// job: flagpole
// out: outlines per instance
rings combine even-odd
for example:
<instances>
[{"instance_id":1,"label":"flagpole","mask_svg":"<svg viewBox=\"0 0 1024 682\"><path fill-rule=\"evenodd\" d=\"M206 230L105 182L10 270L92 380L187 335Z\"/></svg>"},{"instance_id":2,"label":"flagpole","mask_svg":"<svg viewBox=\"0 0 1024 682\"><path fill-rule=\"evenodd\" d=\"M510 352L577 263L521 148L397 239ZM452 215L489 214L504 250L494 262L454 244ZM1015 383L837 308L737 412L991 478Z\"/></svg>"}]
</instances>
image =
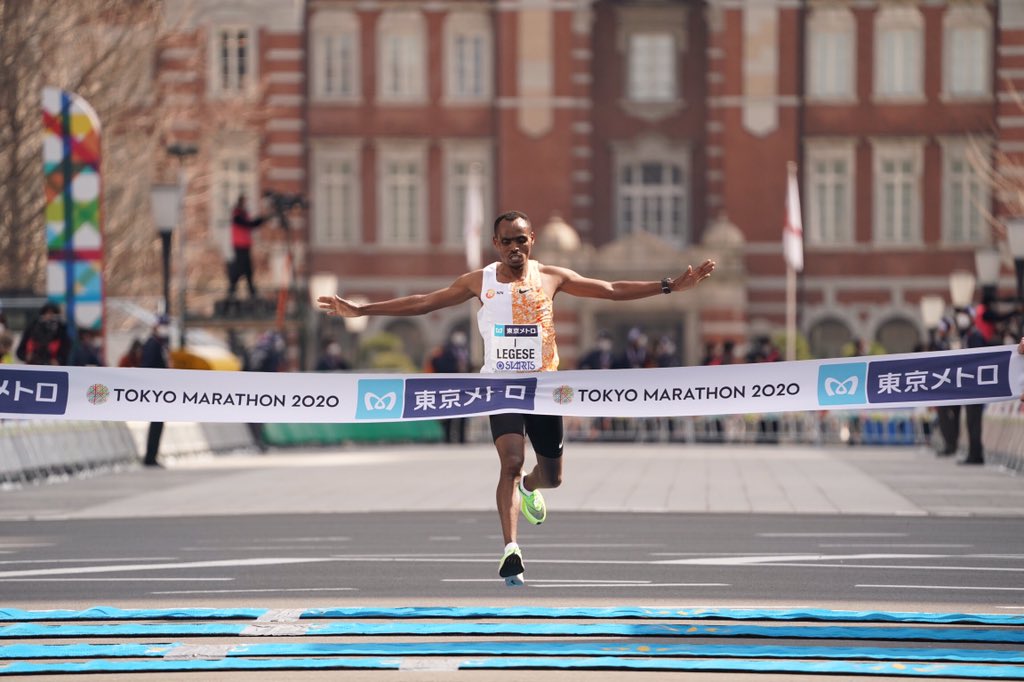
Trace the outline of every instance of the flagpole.
<instances>
[{"instance_id":1,"label":"flagpole","mask_svg":"<svg viewBox=\"0 0 1024 682\"><path fill-rule=\"evenodd\" d=\"M480 245L483 226L482 168L476 161L470 165L467 181L464 234L466 242L466 252L467 266L471 271L480 268ZM469 356L471 367L478 367L483 365L483 340L479 331L475 329L474 319L479 311L479 300L471 300L466 303L469 307Z\"/></svg>"},{"instance_id":2,"label":"flagpole","mask_svg":"<svg viewBox=\"0 0 1024 682\"><path fill-rule=\"evenodd\" d=\"M787 361L796 360L796 337L797 333L796 314L796 294L797 272L803 268L803 240L802 219L799 202L799 192L797 182L797 164L790 160L787 164L787 187L785 212L786 216L783 234L783 249L786 266L786 343L785 356Z\"/></svg>"},{"instance_id":3,"label":"flagpole","mask_svg":"<svg viewBox=\"0 0 1024 682\"><path fill-rule=\"evenodd\" d=\"M796 360L796 271L787 261L786 272L786 360L791 361Z\"/></svg>"}]
</instances>

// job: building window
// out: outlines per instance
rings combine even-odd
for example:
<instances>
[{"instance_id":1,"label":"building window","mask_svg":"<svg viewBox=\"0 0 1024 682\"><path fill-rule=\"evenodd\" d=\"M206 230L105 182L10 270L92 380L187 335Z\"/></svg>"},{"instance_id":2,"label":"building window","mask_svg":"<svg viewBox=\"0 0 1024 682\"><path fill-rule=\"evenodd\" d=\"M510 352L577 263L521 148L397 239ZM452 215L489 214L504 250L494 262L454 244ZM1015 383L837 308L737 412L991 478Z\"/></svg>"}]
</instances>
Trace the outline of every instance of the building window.
<instances>
[{"instance_id":1,"label":"building window","mask_svg":"<svg viewBox=\"0 0 1024 682\"><path fill-rule=\"evenodd\" d=\"M689 212L689 168L688 151L672 148L650 139L632 148L620 149L617 160L617 231L621 236L641 231L649 232L679 246L686 246L691 242Z\"/></svg>"},{"instance_id":2,"label":"building window","mask_svg":"<svg viewBox=\"0 0 1024 682\"><path fill-rule=\"evenodd\" d=\"M379 67L378 72L378 98L383 101L400 103L422 101L426 94L426 57L423 18L419 12L386 12L379 21L378 30Z\"/></svg>"},{"instance_id":3,"label":"building window","mask_svg":"<svg viewBox=\"0 0 1024 682\"><path fill-rule=\"evenodd\" d=\"M944 92L947 97L956 99L987 98L991 91L992 18L985 6L957 5L949 9L944 18L943 62L944 66Z\"/></svg>"},{"instance_id":4,"label":"building window","mask_svg":"<svg viewBox=\"0 0 1024 682\"><path fill-rule=\"evenodd\" d=\"M481 13L457 12L447 15L445 26L446 66L445 92L448 99L454 101L482 101L490 98L492 91L491 79L492 67L492 47L491 28L488 15Z\"/></svg>"},{"instance_id":5,"label":"building window","mask_svg":"<svg viewBox=\"0 0 1024 682\"><path fill-rule=\"evenodd\" d=\"M246 204L250 214L259 214L259 199L257 181L255 145L250 141L233 140L224 142L222 151L217 154L214 161L214 173L210 215L212 223L210 233L226 255L231 254L230 228L233 208L240 195L246 195Z\"/></svg>"},{"instance_id":6,"label":"building window","mask_svg":"<svg viewBox=\"0 0 1024 682\"><path fill-rule=\"evenodd\" d=\"M876 332L876 342L888 353L906 353L913 352L920 340L920 332L917 326L907 318L896 317L888 320L879 326Z\"/></svg>"},{"instance_id":7,"label":"building window","mask_svg":"<svg viewBox=\"0 0 1024 682\"><path fill-rule=\"evenodd\" d=\"M481 232L481 246L491 243L491 231L489 227L487 217L492 215L491 182L491 155L489 143L483 142L474 142L452 141L445 147L445 194L446 200L444 238L447 245L460 247L464 244L465 220L468 182L471 166L478 164L483 203L484 224Z\"/></svg>"},{"instance_id":8,"label":"building window","mask_svg":"<svg viewBox=\"0 0 1024 682\"><path fill-rule=\"evenodd\" d=\"M316 13L313 18L311 32L313 67L313 96L319 100L356 100L360 92L360 58L359 23L355 14L350 12L325 11Z\"/></svg>"},{"instance_id":9,"label":"building window","mask_svg":"<svg viewBox=\"0 0 1024 682\"><path fill-rule=\"evenodd\" d=\"M854 222L854 168L855 150L853 141L813 142L808 145L805 172L805 201L807 208L807 216L805 220L805 237L809 243L818 245L849 244L855 241L853 230Z\"/></svg>"},{"instance_id":10,"label":"building window","mask_svg":"<svg viewBox=\"0 0 1024 682\"><path fill-rule=\"evenodd\" d=\"M674 36L668 32L645 32L633 32L629 35L628 52L628 99L638 102L669 102L677 99L677 71L676 48Z\"/></svg>"},{"instance_id":11,"label":"building window","mask_svg":"<svg viewBox=\"0 0 1024 682\"><path fill-rule=\"evenodd\" d=\"M314 246L345 246L361 243L359 149L355 142L344 144L321 144L314 147L313 192L312 208L314 215L312 242Z\"/></svg>"},{"instance_id":12,"label":"building window","mask_svg":"<svg viewBox=\"0 0 1024 682\"><path fill-rule=\"evenodd\" d=\"M379 174L379 204L380 226L379 242L386 245L417 246L425 243L427 227L426 170L426 145L396 143L392 145L382 145L378 160Z\"/></svg>"},{"instance_id":13,"label":"building window","mask_svg":"<svg viewBox=\"0 0 1024 682\"><path fill-rule=\"evenodd\" d=\"M255 72L256 58L254 34L252 27L240 26L222 26L212 30L210 92L217 95L244 95L252 92L256 76Z\"/></svg>"},{"instance_id":14,"label":"building window","mask_svg":"<svg viewBox=\"0 0 1024 682\"><path fill-rule=\"evenodd\" d=\"M922 150L920 143L908 142L877 142L874 151L875 180L874 195L874 238L876 243L884 245L915 245L921 242L921 200Z\"/></svg>"},{"instance_id":15,"label":"building window","mask_svg":"<svg viewBox=\"0 0 1024 682\"><path fill-rule=\"evenodd\" d=\"M808 333L808 342L812 355L817 358L836 358L843 356L843 347L853 339L853 333L848 325L842 320L830 317L818 321L810 329Z\"/></svg>"},{"instance_id":16,"label":"building window","mask_svg":"<svg viewBox=\"0 0 1024 682\"><path fill-rule=\"evenodd\" d=\"M968 140L943 140L943 209L942 213L943 241L948 244L963 244L972 245L981 244L987 233L986 216L991 213L989 185L983 180L971 159L972 154L984 159L988 159L989 143L978 143L974 149Z\"/></svg>"},{"instance_id":17,"label":"building window","mask_svg":"<svg viewBox=\"0 0 1024 682\"><path fill-rule=\"evenodd\" d=\"M856 26L852 12L845 8L817 8L812 11L808 24L807 92L810 98L826 100L852 100L855 96L854 82L856 61L855 56Z\"/></svg>"},{"instance_id":18,"label":"building window","mask_svg":"<svg viewBox=\"0 0 1024 682\"><path fill-rule=\"evenodd\" d=\"M878 97L890 99L920 99L923 95L923 17L916 7L887 7L877 12L875 24L875 59L874 70L875 92Z\"/></svg>"}]
</instances>

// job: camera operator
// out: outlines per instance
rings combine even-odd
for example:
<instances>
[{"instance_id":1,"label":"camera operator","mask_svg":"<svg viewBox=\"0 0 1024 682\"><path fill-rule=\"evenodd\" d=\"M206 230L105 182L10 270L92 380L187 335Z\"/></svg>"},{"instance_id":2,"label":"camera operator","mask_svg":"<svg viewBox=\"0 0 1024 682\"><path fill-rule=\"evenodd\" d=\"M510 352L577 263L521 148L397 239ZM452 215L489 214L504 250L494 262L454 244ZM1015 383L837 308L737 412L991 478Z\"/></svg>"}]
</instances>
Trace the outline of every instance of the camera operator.
<instances>
[{"instance_id":1,"label":"camera operator","mask_svg":"<svg viewBox=\"0 0 1024 682\"><path fill-rule=\"evenodd\" d=\"M234 299L238 281L244 276L247 282L251 300L256 297L256 289L254 285L251 253L252 245L252 232L265 222L266 218L261 215L250 219L246 205L246 198L244 194L240 194L233 210L232 217L231 235L234 259L229 267L229 276L230 282L228 294L229 299Z\"/></svg>"},{"instance_id":2,"label":"camera operator","mask_svg":"<svg viewBox=\"0 0 1024 682\"><path fill-rule=\"evenodd\" d=\"M41 307L39 315L26 329L17 348L16 355L23 363L34 365L66 365L71 349L71 343L66 324L62 319L60 307L56 303L48 302Z\"/></svg>"}]
</instances>

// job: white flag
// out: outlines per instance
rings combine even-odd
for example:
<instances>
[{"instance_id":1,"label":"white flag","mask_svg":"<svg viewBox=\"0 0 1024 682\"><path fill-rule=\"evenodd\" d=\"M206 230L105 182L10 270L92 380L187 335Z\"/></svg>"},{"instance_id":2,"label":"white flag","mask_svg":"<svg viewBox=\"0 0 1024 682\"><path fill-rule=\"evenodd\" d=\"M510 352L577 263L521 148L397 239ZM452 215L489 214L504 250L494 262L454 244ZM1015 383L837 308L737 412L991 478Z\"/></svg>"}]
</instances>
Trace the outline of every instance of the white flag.
<instances>
[{"instance_id":1,"label":"white flag","mask_svg":"<svg viewBox=\"0 0 1024 682\"><path fill-rule=\"evenodd\" d=\"M466 262L470 270L477 270L481 265L481 235L483 224L483 206L482 183L479 163L472 163L467 178L464 214L464 238L466 250Z\"/></svg>"},{"instance_id":2,"label":"white flag","mask_svg":"<svg viewBox=\"0 0 1024 682\"><path fill-rule=\"evenodd\" d=\"M797 168L795 162L789 162L788 167L788 183L786 200L785 223L783 233L783 245L784 257L788 266L797 272L801 272L803 268L803 237L802 222L797 179Z\"/></svg>"}]
</instances>

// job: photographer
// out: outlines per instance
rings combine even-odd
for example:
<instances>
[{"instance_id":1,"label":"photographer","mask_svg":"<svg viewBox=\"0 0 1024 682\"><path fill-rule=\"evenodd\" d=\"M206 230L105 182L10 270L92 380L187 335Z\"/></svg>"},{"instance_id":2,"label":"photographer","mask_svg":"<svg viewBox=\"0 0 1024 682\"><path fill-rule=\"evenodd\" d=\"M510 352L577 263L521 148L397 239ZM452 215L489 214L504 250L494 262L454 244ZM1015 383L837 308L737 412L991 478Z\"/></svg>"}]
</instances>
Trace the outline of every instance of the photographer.
<instances>
[{"instance_id":1,"label":"photographer","mask_svg":"<svg viewBox=\"0 0 1024 682\"><path fill-rule=\"evenodd\" d=\"M16 355L23 363L34 365L66 365L71 349L71 342L66 325L61 316L61 309L56 303L48 302L41 307L39 315L25 331L17 348Z\"/></svg>"},{"instance_id":2,"label":"photographer","mask_svg":"<svg viewBox=\"0 0 1024 682\"><path fill-rule=\"evenodd\" d=\"M240 194L236 203L232 215L231 235L234 259L229 267L229 276L230 282L228 296L230 300L234 298L238 282L244 275L248 285L250 298L256 298L256 290L253 279L253 271L251 255L252 243L252 231L259 227L265 220L264 216L250 218L247 210L245 194Z\"/></svg>"}]
</instances>

